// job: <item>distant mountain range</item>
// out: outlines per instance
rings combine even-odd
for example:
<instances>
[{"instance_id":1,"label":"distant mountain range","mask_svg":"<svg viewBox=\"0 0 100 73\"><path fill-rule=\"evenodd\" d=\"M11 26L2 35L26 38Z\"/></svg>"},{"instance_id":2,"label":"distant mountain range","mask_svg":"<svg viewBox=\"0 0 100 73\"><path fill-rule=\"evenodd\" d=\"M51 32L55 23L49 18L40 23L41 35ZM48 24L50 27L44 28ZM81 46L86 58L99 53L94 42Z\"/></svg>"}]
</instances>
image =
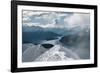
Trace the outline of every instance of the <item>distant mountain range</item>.
<instances>
[{"instance_id":1,"label":"distant mountain range","mask_svg":"<svg viewBox=\"0 0 100 73\"><path fill-rule=\"evenodd\" d=\"M88 38L86 37L91 38L87 36L90 36L90 31L88 30L91 30L87 27L86 27L83 29L79 28L81 27L72 28L74 29L60 28L44 28L37 26L30 26L32 27L28 26L23 26L22 31L23 29L22 35L23 39L23 43L33 43L37 44L42 41L44 40L48 40L57 39L57 37L61 37L63 38L59 41L62 43L64 43L69 44L67 43L72 44L74 44L71 42L75 41L74 42L78 41L79 43L79 39Z\"/></svg>"},{"instance_id":2,"label":"distant mountain range","mask_svg":"<svg viewBox=\"0 0 100 73\"><path fill-rule=\"evenodd\" d=\"M55 28L57 27L53 28L48 28L50 27L46 28L43 28L39 26L22 26L22 31L24 32L28 32L41 31L47 31L55 33L61 35L65 36L66 35L75 34L81 31L84 31L85 29L85 31L89 29L89 26L83 26L85 27L79 26L81 27L77 26L79 27L68 28L64 27L66 28Z\"/></svg>"},{"instance_id":3,"label":"distant mountain range","mask_svg":"<svg viewBox=\"0 0 100 73\"><path fill-rule=\"evenodd\" d=\"M22 33L23 43L32 43L37 44L42 41L45 40L57 39L55 38L62 35L60 35L50 31L46 31L40 28L39 30L39 28L33 29L36 27L31 27L30 29L29 27L24 30L23 28L24 31ZM26 29L27 29L27 30L26 31Z\"/></svg>"}]
</instances>

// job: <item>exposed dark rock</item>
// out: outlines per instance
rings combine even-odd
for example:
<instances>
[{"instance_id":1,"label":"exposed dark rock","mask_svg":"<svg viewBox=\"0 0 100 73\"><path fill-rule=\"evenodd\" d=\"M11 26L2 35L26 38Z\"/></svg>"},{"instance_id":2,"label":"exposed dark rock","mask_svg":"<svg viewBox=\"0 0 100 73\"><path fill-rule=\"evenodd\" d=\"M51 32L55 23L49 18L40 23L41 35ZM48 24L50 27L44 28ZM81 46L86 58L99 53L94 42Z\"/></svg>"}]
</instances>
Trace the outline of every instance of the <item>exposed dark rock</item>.
<instances>
[{"instance_id":1,"label":"exposed dark rock","mask_svg":"<svg viewBox=\"0 0 100 73\"><path fill-rule=\"evenodd\" d=\"M47 49L49 49L53 47L55 45L49 44L42 44L43 47Z\"/></svg>"}]
</instances>

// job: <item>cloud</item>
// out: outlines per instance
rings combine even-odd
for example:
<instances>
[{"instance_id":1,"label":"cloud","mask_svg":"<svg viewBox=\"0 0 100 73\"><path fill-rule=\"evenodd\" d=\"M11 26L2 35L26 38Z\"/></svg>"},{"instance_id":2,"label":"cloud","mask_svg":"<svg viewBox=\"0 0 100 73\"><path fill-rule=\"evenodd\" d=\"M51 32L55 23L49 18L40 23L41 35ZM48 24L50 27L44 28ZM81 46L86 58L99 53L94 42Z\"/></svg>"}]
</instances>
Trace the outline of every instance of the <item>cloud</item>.
<instances>
[{"instance_id":1,"label":"cloud","mask_svg":"<svg viewBox=\"0 0 100 73\"><path fill-rule=\"evenodd\" d=\"M90 15L89 14L81 13L74 13L60 12L53 12L39 11L23 11L23 26L38 26L44 28L71 28L79 26L83 27L81 26L86 26L87 24L91 24L89 23L90 21Z\"/></svg>"},{"instance_id":2,"label":"cloud","mask_svg":"<svg viewBox=\"0 0 100 73\"><path fill-rule=\"evenodd\" d=\"M50 13L48 12L35 11L23 11L23 16L31 16L36 15L34 16L39 15L40 15L44 13Z\"/></svg>"},{"instance_id":3,"label":"cloud","mask_svg":"<svg viewBox=\"0 0 100 73\"><path fill-rule=\"evenodd\" d=\"M23 26L27 26L32 27L30 26L35 26L39 25L39 23L35 23L29 22L31 23L23 23Z\"/></svg>"},{"instance_id":4,"label":"cloud","mask_svg":"<svg viewBox=\"0 0 100 73\"><path fill-rule=\"evenodd\" d=\"M43 14L48 13L50 12L46 12L36 11L23 11L23 22L30 22L28 23L32 22L32 17L35 18L41 16L41 14L45 13Z\"/></svg>"},{"instance_id":5,"label":"cloud","mask_svg":"<svg viewBox=\"0 0 100 73\"><path fill-rule=\"evenodd\" d=\"M69 28L74 27L80 26L83 27L90 24L90 15L89 14L79 13L75 13L69 17L64 19L64 21L67 25L67 27L71 27Z\"/></svg>"}]
</instances>

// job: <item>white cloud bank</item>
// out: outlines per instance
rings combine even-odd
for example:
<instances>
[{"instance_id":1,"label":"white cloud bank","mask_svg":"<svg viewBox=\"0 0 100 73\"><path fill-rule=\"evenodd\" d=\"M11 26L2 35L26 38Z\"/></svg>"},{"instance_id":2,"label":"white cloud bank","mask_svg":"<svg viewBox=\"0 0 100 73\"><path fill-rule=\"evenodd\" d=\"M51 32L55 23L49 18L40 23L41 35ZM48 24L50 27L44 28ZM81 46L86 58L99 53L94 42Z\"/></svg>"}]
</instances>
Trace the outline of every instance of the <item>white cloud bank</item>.
<instances>
[{"instance_id":1,"label":"white cloud bank","mask_svg":"<svg viewBox=\"0 0 100 73\"><path fill-rule=\"evenodd\" d=\"M68 18L65 18L64 20L67 25L67 26L71 27L75 27L79 26L83 27L87 25L89 25L90 21L90 15L88 14L76 13L73 14L73 15Z\"/></svg>"}]
</instances>

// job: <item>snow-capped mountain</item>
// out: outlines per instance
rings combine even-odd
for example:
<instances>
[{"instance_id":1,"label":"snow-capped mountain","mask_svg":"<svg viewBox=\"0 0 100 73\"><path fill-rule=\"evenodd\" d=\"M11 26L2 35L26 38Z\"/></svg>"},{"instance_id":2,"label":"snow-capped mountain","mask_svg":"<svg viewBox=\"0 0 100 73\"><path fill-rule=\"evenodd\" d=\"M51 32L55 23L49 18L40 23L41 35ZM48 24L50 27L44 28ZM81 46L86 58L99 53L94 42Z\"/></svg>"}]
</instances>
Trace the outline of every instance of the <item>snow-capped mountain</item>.
<instances>
[{"instance_id":1,"label":"snow-capped mountain","mask_svg":"<svg viewBox=\"0 0 100 73\"><path fill-rule=\"evenodd\" d=\"M72 60L79 59L78 55L66 48L66 49L63 47L59 45L55 45L55 46L44 53L37 58L36 59L35 61L62 61L67 60L65 61L69 60Z\"/></svg>"},{"instance_id":2,"label":"snow-capped mountain","mask_svg":"<svg viewBox=\"0 0 100 73\"><path fill-rule=\"evenodd\" d=\"M56 38L56 40L41 42L40 44L36 45L32 44L34 45L30 44L32 45L28 44L31 46L27 48L23 53L23 57L21 58L23 58L23 62L27 62L38 61L56 61L65 60L69 60L80 59L78 55L67 48L63 47L59 42ZM48 46L50 44L54 44L48 48L44 47L43 45L44 43L46 47L46 44ZM24 45L25 47L25 44Z\"/></svg>"}]
</instances>

